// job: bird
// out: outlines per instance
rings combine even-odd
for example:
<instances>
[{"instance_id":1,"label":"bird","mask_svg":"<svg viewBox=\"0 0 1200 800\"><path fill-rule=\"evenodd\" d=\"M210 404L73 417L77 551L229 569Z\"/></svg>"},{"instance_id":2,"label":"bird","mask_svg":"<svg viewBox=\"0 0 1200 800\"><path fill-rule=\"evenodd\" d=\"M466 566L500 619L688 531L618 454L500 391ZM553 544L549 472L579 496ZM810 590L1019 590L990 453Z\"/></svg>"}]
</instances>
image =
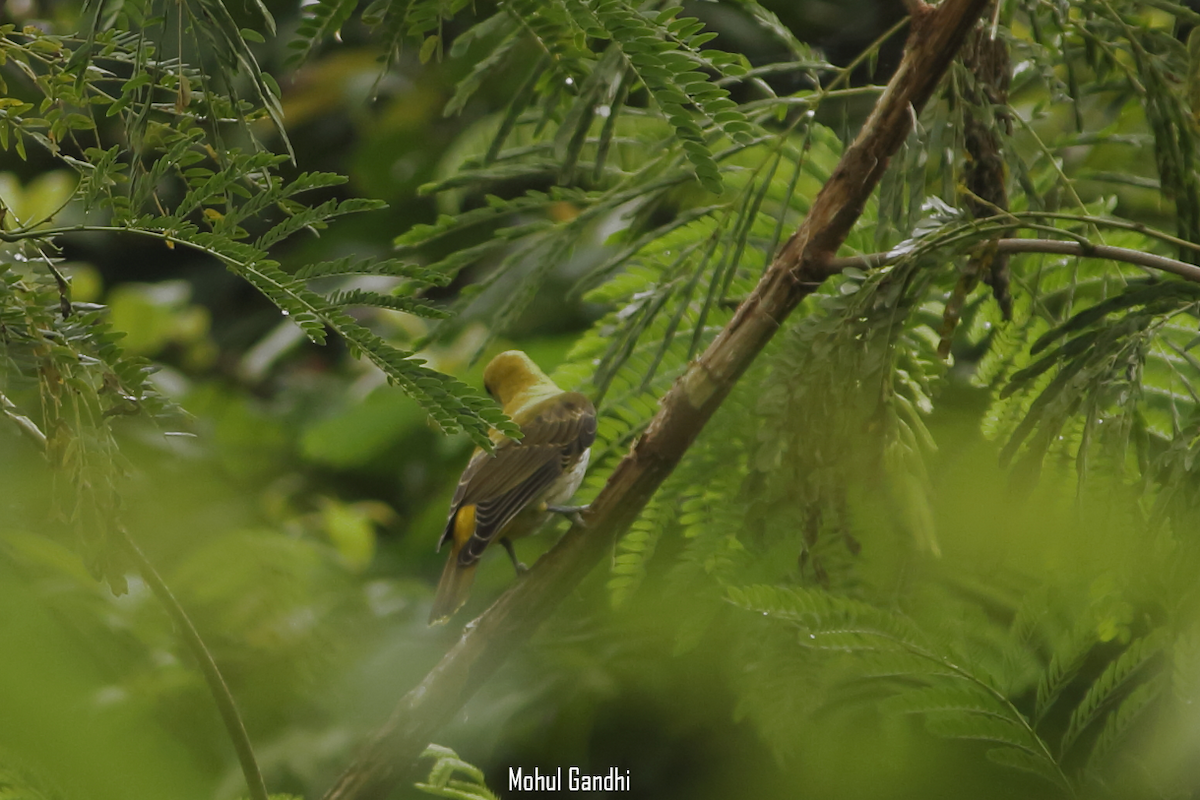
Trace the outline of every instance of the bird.
<instances>
[{"instance_id":1,"label":"bird","mask_svg":"<svg viewBox=\"0 0 1200 800\"><path fill-rule=\"evenodd\" d=\"M508 554L518 574L526 569L517 558L510 539L531 533L550 511L573 512L579 509L556 505L570 499L583 480L597 428L596 411L589 397L579 392L564 392L521 350L508 350L495 356L484 370L484 388L520 428L524 436L518 441L492 429L493 454L477 447L461 477L451 501L448 519L436 550L450 544L450 552L436 590L429 620L430 626L448 621L466 602L480 558L489 544L497 538Z\"/></svg>"}]
</instances>

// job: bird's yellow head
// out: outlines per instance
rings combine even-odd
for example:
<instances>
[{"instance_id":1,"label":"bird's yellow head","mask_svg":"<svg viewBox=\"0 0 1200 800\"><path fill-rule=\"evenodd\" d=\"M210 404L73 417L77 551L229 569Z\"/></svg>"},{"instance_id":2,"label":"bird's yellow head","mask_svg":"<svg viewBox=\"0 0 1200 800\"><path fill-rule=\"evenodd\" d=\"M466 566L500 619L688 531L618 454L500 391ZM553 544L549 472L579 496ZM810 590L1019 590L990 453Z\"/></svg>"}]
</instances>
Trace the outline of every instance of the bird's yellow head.
<instances>
[{"instance_id":1,"label":"bird's yellow head","mask_svg":"<svg viewBox=\"0 0 1200 800\"><path fill-rule=\"evenodd\" d=\"M500 353L491 360L484 372L484 385L487 392L509 413L514 409L550 395L562 392L523 351L511 350Z\"/></svg>"}]
</instances>

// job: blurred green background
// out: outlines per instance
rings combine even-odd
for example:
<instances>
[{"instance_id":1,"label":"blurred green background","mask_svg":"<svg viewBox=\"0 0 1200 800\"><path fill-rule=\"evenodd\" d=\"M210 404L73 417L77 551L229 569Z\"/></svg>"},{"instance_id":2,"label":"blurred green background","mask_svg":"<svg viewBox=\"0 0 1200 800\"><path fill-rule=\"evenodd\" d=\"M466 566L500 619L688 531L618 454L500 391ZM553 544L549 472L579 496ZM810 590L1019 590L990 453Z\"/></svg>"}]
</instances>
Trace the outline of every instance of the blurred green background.
<instances>
[{"instance_id":1,"label":"blurred green background","mask_svg":"<svg viewBox=\"0 0 1200 800\"><path fill-rule=\"evenodd\" d=\"M122 435L129 480L123 490L124 520L201 630L239 702L271 791L319 797L367 736L456 639L458 625L486 607L514 579L506 558L486 558L468 608L449 627L427 628L428 602L443 560L434 551L455 482L472 449L465 435L443 437L418 408L337 342L317 348L247 283L194 254L132 239L86 235L62 240L75 300L106 304L128 352L154 360L158 387L191 415L180 438L134 424ZM987 760L985 743L947 740L927 731L919 715L888 712L880 684L861 677L849 654L826 661L796 646L797 633L684 591L670 566L685 544L665 536L637 594L614 609L607 565L598 569L438 739L484 770L490 787L506 798L508 766L632 770L632 798L826 797L849 798L1060 797L1054 784ZM115 596L91 577L67 542L40 535L54 487L41 458L14 426L0 426L0 798L235 798L246 789L201 677L146 585L131 576L128 594ZM1065 690L1075 703L1108 664L1103 647L1127 645L1167 616L1178 623L1182 642L1196 640L1195 550L1169 535L1138 538L1138 498L1107 492L1081 515L1069 464L1051 465L1034 493L1015 492L977 428L988 392L968 385L966 368L952 374L929 427L941 447L929 465L940 558L912 549L887 522L894 510L863 485L854 512L860 545L853 569L883 607L892 594L910 617L950 629L990 615L1008 626L1028 596L1051 596L1062 617L1030 624L1090 631L1099 653L1072 665ZM285 66L285 44L299 23L298 3L268 2L282 33L256 50L283 88L283 109L300 168L345 173L344 195L386 199L388 209L350 217L318 236L301 237L276 256L288 266L350 254L388 254L397 235L463 199L418 196L417 187L452 170L461 141L493 121L522 76L501 72L461 115L444 119L441 110L468 63L462 58L421 64L415 47L382 76L375 43L357 21L299 70ZM557 268L522 318L475 363L470 360L487 331L471 315L426 354L432 365L478 387L487 355L515 345L550 371L603 311L568 293L581 264L568 261ZM1165 796L1196 796L1200 718L1174 694L1147 724L1130 729L1116 772L1098 794L1158 786ZM766 2L797 35L843 65L901 17L899 2ZM21 218L37 217L65 201L75 180L42 153L22 160L0 152L0 197ZM718 45L766 63L780 57L771 41L727 4L689 3L686 9L719 33ZM77 3L10 0L0 19L65 31L79 27ZM421 339L427 323L402 314L376 310L368 321L401 345ZM1018 703L1038 693L1033 665L997 664ZM1196 683L1200 649L1181 646L1157 670L1176 671L1180 687ZM754 400L753 382L706 436L724 437ZM831 126L860 120L867 106L851 102L822 110ZM1161 210L1124 195L1125 214L1162 222ZM882 82L899 58L894 40L871 66ZM434 299L450 299L481 276L469 269ZM529 564L552 538L519 544ZM981 661L1013 650L980 640ZM832 570L850 557L835 544L826 556ZM1059 733L1071 723L1053 710L1044 724Z\"/></svg>"}]
</instances>

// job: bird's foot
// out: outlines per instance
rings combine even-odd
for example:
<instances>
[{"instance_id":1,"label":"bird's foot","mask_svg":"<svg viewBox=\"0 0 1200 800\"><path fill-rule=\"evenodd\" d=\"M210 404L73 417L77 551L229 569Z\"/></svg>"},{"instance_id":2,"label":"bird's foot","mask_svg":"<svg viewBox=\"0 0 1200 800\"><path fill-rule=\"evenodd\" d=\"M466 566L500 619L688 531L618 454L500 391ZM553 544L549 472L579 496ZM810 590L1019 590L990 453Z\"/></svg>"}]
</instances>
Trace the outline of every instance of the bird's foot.
<instances>
[{"instance_id":1,"label":"bird's foot","mask_svg":"<svg viewBox=\"0 0 1200 800\"><path fill-rule=\"evenodd\" d=\"M580 514L583 512L590 510L590 505L576 506L548 505L544 508L550 512L560 514L565 516L575 525L581 527L588 527Z\"/></svg>"},{"instance_id":2,"label":"bird's foot","mask_svg":"<svg viewBox=\"0 0 1200 800\"><path fill-rule=\"evenodd\" d=\"M515 571L519 577L528 570L528 567L517 559L512 543L509 539L504 538L499 541L507 552L513 565Z\"/></svg>"}]
</instances>

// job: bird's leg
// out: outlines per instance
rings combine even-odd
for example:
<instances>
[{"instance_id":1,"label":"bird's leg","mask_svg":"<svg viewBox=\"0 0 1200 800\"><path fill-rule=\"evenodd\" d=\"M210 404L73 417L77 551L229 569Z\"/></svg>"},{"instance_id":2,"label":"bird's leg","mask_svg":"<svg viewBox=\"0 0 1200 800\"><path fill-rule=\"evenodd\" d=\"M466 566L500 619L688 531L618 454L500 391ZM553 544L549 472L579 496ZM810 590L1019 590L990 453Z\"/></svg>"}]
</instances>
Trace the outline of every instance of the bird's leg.
<instances>
[{"instance_id":1,"label":"bird's leg","mask_svg":"<svg viewBox=\"0 0 1200 800\"><path fill-rule=\"evenodd\" d=\"M507 552L511 560L515 570L518 575L522 574L528 569L525 564L521 563L517 558L512 542L507 538L501 538L500 542Z\"/></svg>"},{"instance_id":2,"label":"bird's leg","mask_svg":"<svg viewBox=\"0 0 1200 800\"><path fill-rule=\"evenodd\" d=\"M581 513L590 509L590 505L576 506L552 505L546 505L545 510L549 512L560 514L565 516L575 525L581 527L586 527L586 523L582 518Z\"/></svg>"}]
</instances>

